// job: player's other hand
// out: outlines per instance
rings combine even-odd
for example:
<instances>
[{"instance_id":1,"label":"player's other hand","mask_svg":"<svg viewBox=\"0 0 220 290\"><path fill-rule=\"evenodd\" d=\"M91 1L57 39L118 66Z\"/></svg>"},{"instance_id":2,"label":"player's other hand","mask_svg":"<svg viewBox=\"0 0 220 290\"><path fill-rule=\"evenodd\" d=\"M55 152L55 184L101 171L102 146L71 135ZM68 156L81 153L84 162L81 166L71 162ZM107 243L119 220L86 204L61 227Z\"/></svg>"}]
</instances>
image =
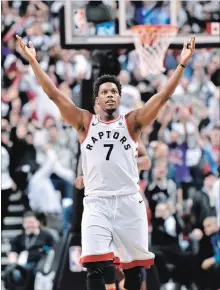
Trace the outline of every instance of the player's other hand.
<instances>
[{"instance_id":1,"label":"player's other hand","mask_svg":"<svg viewBox=\"0 0 220 290\"><path fill-rule=\"evenodd\" d=\"M19 46L21 49L24 55L27 59L29 62L35 59L36 59L36 51L31 41L29 41L29 47L26 45L25 44L20 36L16 35L16 37L18 41Z\"/></svg>"},{"instance_id":2,"label":"player's other hand","mask_svg":"<svg viewBox=\"0 0 220 290\"><path fill-rule=\"evenodd\" d=\"M195 50L195 36L191 37L191 43L187 45L187 42L184 42L183 50L182 50L180 58L181 59L180 63L184 65L188 65L187 64L189 60L192 56Z\"/></svg>"},{"instance_id":3,"label":"player's other hand","mask_svg":"<svg viewBox=\"0 0 220 290\"><path fill-rule=\"evenodd\" d=\"M83 189L84 187L84 177L81 175L77 177L75 181L75 187L78 189Z\"/></svg>"}]
</instances>

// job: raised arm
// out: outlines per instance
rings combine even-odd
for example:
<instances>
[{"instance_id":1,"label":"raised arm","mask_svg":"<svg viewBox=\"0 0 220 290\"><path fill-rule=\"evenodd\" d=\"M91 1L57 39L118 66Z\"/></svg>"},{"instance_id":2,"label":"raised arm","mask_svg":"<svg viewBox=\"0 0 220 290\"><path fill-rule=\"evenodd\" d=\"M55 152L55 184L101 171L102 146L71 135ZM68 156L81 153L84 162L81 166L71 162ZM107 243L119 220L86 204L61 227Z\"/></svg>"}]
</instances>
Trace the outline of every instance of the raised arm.
<instances>
[{"instance_id":1,"label":"raised arm","mask_svg":"<svg viewBox=\"0 0 220 290\"><path fill-rule=\"evenodd\" d=\"M174 92L182 77L184 70L184 68L187 64L193 53L195 49L195 35L191 39L191 43L187 48L187 43L184 43L183 49L181 53L180 63L173 74L170 78L167 83L162 89L162 90L150 98L150 100L141 108L133 111L128 114L127 118L132 136L137 140L140 133L145 127L152 123L157 116L160 110L168 100Z\"/></svg>"},{"instance_id":2,"label":"raised arm","mask_svg":"<svg viewBox=\"0 0 220 290\"><path fill-rule=\"evenodd\" d=\"M16 37L24 55L29 62L33 70L35 75L44 91L52 101L56 104L59 109L64 120L78 131L86 131L85 128L87 122L89 121L90 113L75 106L75 105L68 96L66 96L61 92L57 89L55 85L47 74L43 70L36 59L36 52L31 42L29 42L29 47L22 42L22 38L16 35Z\"/></svg>"}]
</instances>

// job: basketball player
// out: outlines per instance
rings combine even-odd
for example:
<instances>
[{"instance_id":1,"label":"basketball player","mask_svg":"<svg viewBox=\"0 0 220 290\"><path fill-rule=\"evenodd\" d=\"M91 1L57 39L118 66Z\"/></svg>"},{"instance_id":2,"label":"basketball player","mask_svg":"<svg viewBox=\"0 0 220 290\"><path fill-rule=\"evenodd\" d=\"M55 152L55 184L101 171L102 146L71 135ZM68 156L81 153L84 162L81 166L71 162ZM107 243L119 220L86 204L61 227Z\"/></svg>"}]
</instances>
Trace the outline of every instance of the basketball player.
<instances>
[{"instance_id":1,"label":"basketball player","mask_svg":"<svg viewBox=\"0 0 220 290\"><path fill-rule=\"evenodd\" d=\"M138 181L139 177L136 159L137 142L141 133L157 116L160 110L172 95L180 81L185 68L195 49L195 37L192 37L190 44L185 43L180 57L180 63L164 87L156 94L141 108L132 111L125 116L120 116L118 108L120 103L121 85L115 76L105 75L97 79L94 85L94 96L100 107L99 116L93 115L87 111L76 107L72 102L70 98L59 91L52 81L42 69L36 59L36 54L33 44L29 41L29 47L24 44L21 38L17 36L20 47L28 60L40 84L47 95L58 107L65 121L74 127L78 132L81 149L85 188L84 209L82 224L82 250L81 261L87 269L87 280L88 290L105 290L105 284L103 274L104 267L110 265L114 259L119 263L125 274L125 283L124 287L128 290L140 290L140 272L142 266L149 268L154 262L154 254L148 251L147 219L145 205L139 191Z\"/></svg>"},{"instance_id":2,"label":"basketball player","mask_svg":"<svg viewBox=\"0 0 220 290\"><path fill-rule=\"evenodd\" d=\"M119 284L119 288L120 290L124 289L123 284L124 286L124 277L123 272L118 269L116 271L116 267L113 265L111 266L105 267L103 272L104 276L105 284L106 289L116 289L116 284L115 286L116 279ZM151 161L149 157L147 155L147 151L142 140L139 140L137 156L137 164L139 172L142 170L147 170L149 169L151 165ZM77 170L77 176L75 180L75 187L79 189L80 190L84 188L83 174L82 167L82 159L80 155ZM99 106L96 101L94 107L94 111L97 116L99 113ZM144 287L145 280L143 279L145 278L143 274L146 272L142 271L142 285L141 290L143 286Z\"/></svg>"}]
</instances>

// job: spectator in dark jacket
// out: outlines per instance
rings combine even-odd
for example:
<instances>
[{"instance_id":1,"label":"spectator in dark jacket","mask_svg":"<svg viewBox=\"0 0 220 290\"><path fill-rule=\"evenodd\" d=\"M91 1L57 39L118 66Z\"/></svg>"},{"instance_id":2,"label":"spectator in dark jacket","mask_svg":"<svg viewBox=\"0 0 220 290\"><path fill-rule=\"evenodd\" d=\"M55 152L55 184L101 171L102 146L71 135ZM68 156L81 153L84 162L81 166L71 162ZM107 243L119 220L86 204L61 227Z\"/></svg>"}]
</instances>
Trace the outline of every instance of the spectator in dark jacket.
<instances>
[{"instance_id":1,"label":"spectator in dark jacket","mask_svg":"<svg viewBox=\"0 0 220 290\"><path fill-rule=\"evenodd\" d=\"M19 123L17 127L12 128L11 135L11 140L13 144L11 149L10 160L10 169L11 175L17 186L19 190L25 191L27 184L27 172L30 172L31 167L36 166L36 150L32 143L32 137L31 133L27 129L27 125L23 123Z\"/></svg>"},{"instance_id":2,"label":"spectator in dark jacket","mask_svg":"<svg viewBox=\"0 0 220 290\"><path fill-rule=\"evenodd\" d=\"M174 265L174 270L173 277L176 282L182 282L179 277L183 277L187 271L183 275L182 271L183 263L185 263L179 243L179 236L183 229L183 222L177 214L172 212L168 203L165 202L157 204L155 211L155 217L152 221L153 230L152 231L152 249L156 256L155 263L158 269L159 274L161 283L165 283L169 281L170 275L166 264L170 264Z\"/></svg>"},{"instance_id":3,"label":"spectator in dark jacket","mask_svg":"<svg viewBox=\"0 0 220 290\"><path fill-rule=\"evenodd\" d=\"M220 278L219 280L220 274L220 232L217 225L217 220L215 216L209 216L203 221L204 231L205 235L202 238L200 242L200 247L199 252L197 256L197 264L198 268L197 277L197 283L200 290L216 290L220 288Z\"/></svg>"},{"instance_id":4,"label":"spectator in dark jacket","mask_svg":"<svg viewBox=\"0 0 220 290\"><path fill-rule=\"evenodd\" d=\"M177 189L176 185L173 180L167 178L168 168L167 169L167 164L161 161L158 161L154 166L152 174L152 182L150 182L147 186L145 190L145 194L149 204L153 218L155 214L155 209L158 203L165 202L168 200L174 204L178 203L177 202Z\"/></svg>"},{"instance_id":5,"label":"spectator in dark jacket","mask_svg":"<svg viewBox=\"0 0 220 290\"><path fill-rule=\"evenodd\" d=\"M213 186L215 182L217 179L215 175L211 173L208 173L205 178L204 180L203 187L201 191L197 191L194 198L193 199L193 203L191 211L191 217L192 227L202 229L204 219L209 216L213 216L216 214L215 205L215 198L213 190Z\"/></svg>"}]
</instances>

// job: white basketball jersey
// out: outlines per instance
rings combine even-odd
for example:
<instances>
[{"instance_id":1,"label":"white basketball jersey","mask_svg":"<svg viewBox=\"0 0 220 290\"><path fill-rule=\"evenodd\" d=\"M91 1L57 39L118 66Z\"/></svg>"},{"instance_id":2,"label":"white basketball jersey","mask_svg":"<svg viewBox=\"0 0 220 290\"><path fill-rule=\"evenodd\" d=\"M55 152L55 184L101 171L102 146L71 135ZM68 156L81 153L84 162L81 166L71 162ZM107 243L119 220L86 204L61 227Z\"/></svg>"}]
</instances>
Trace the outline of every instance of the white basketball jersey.
<instances>
[{"instance_id":1,"label":"white basketball jersey","mask_svg":"<svg viewBox=\"0 0 220 290\"><path fill-rule=\"evenodd\" d=\"M94 195L98 196L115 195L124 195L137 193L140 189L138 184L139 176L137 165L137 151L138 143L133 140L130 135L128 130L126 121L124 116L120 116L116 120L105 122L95 115L92 116L87 135L81 146L82 166L84 177L85 191L85 195Z\"/></svg>"}]
</instances>

